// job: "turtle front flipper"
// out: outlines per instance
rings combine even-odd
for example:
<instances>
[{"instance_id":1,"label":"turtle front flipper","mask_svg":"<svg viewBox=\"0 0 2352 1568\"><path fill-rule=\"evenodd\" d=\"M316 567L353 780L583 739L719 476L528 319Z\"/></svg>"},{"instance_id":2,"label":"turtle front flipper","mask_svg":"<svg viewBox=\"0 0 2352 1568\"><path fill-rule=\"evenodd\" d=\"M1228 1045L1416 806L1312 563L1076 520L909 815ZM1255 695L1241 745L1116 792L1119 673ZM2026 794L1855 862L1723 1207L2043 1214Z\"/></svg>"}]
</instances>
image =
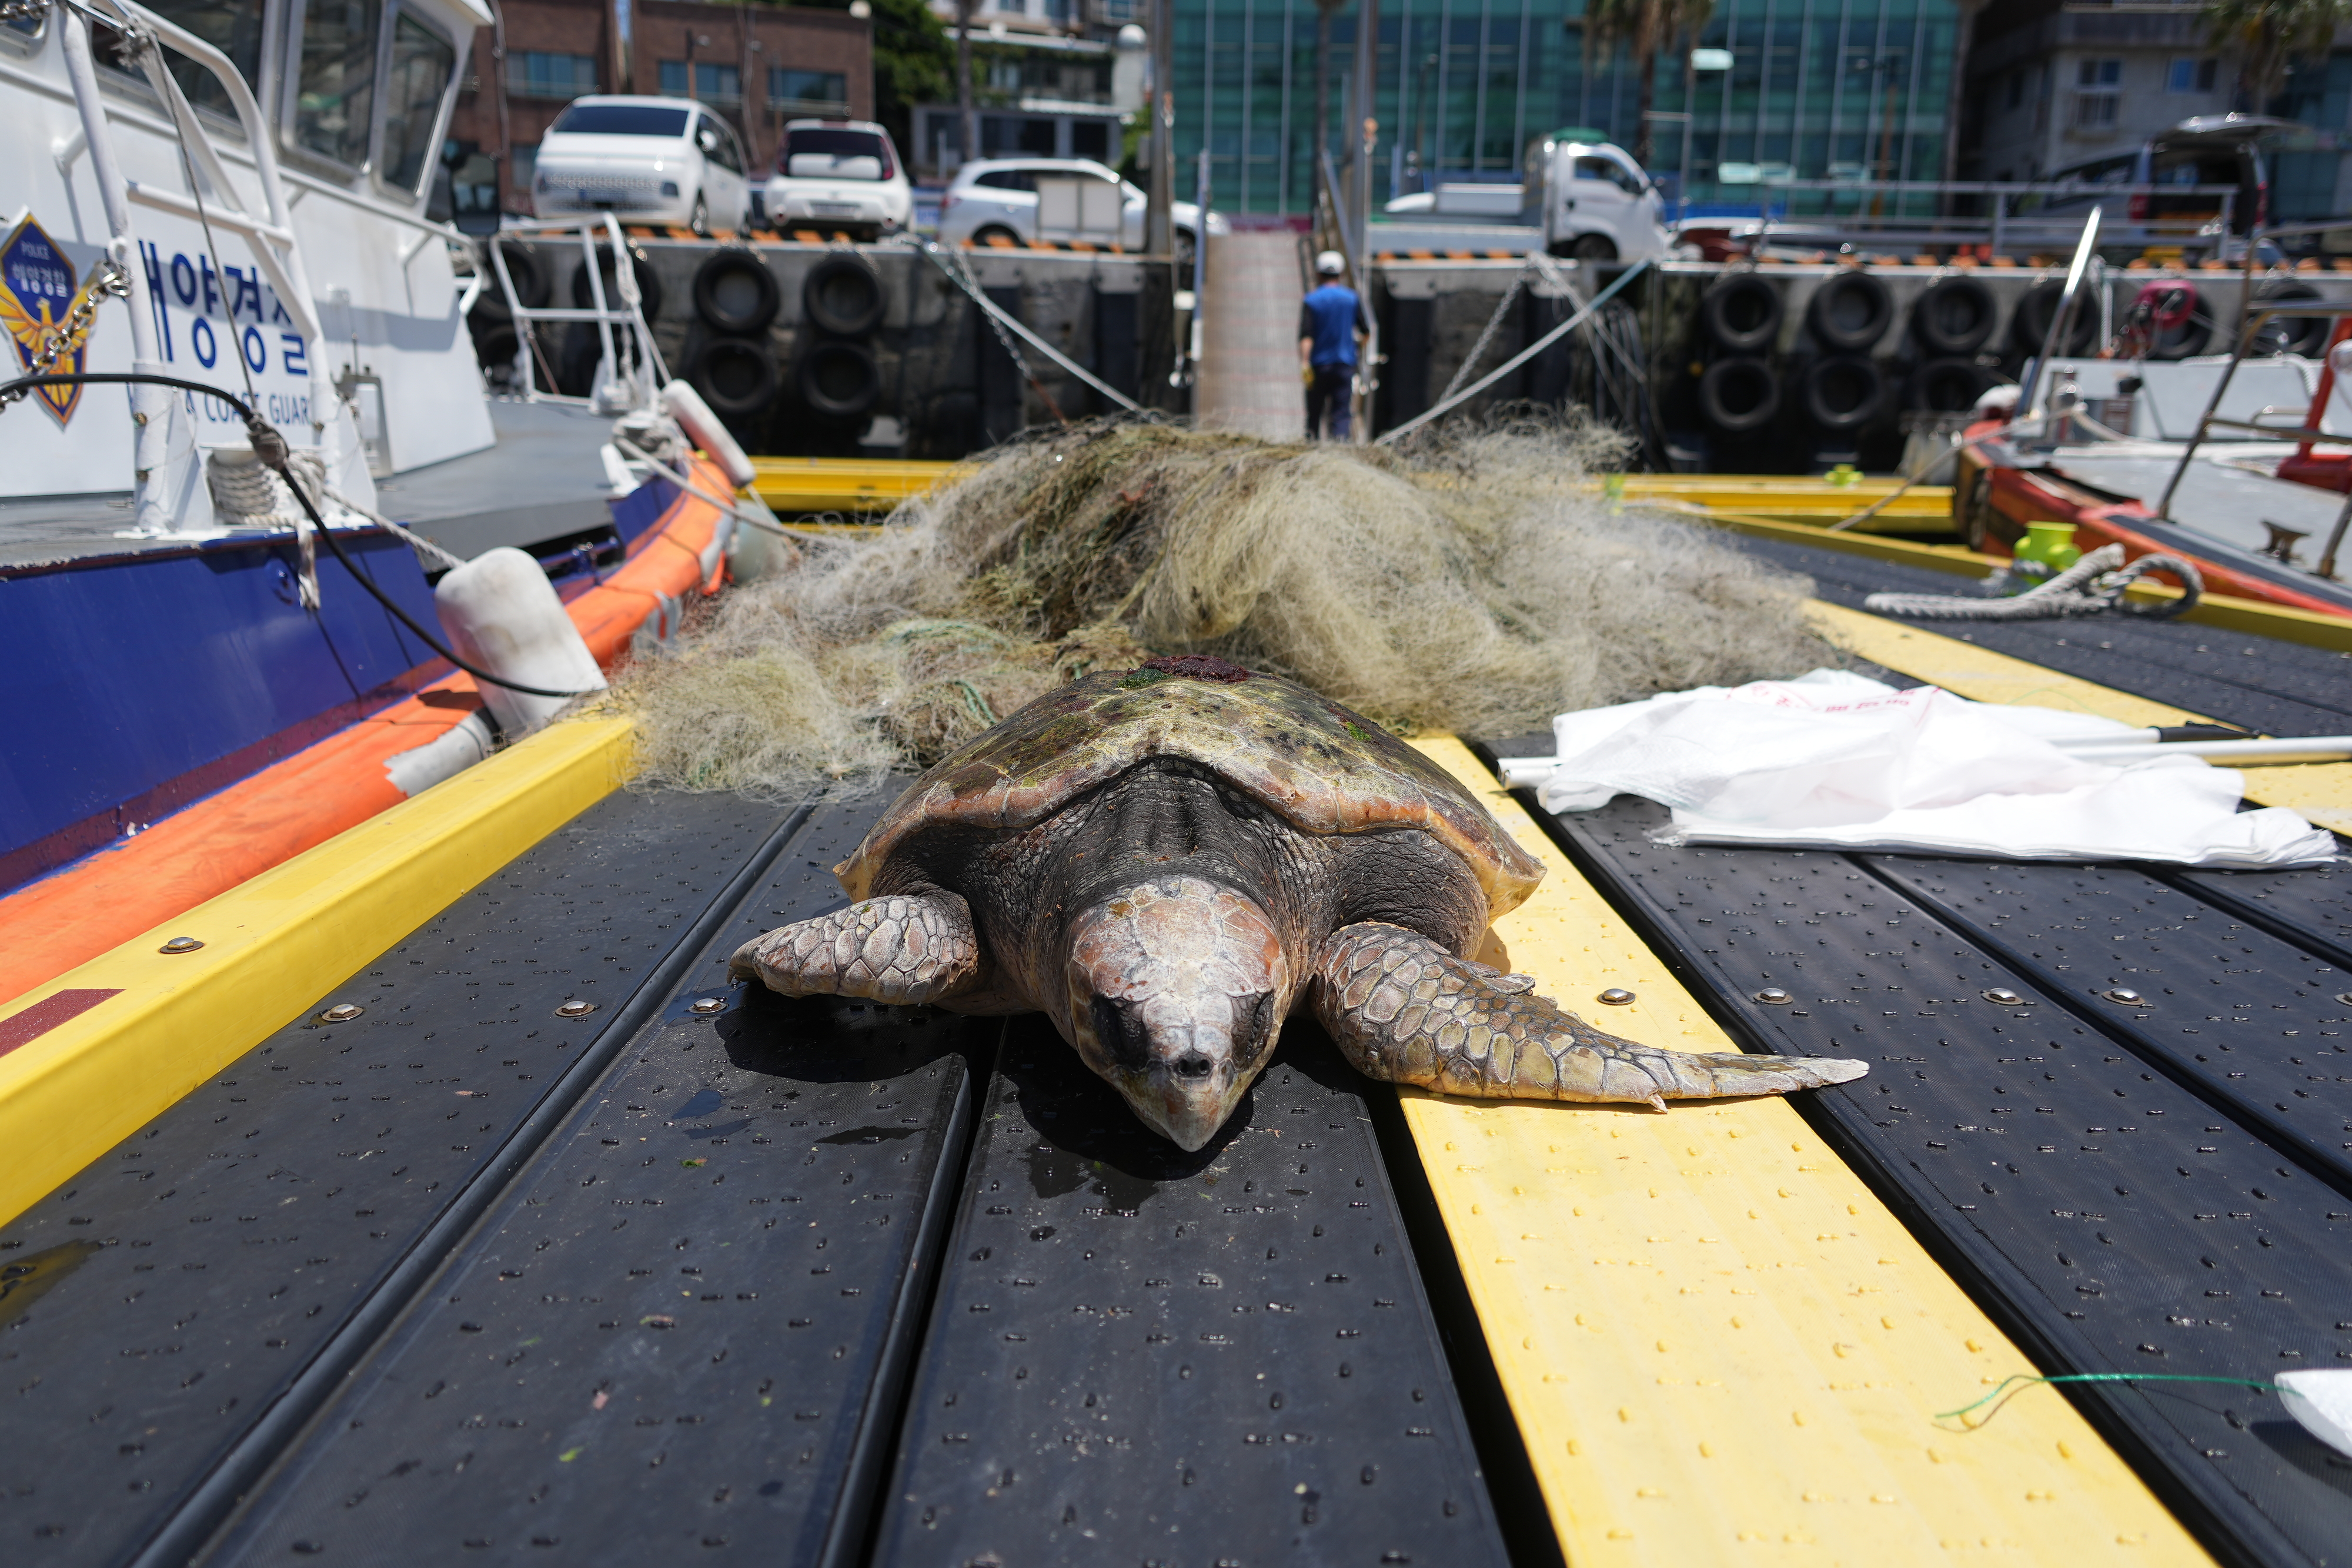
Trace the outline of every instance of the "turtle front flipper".
<instances>
[{"instance_id":1,"label":"turtle front flipper","mask_svg":"<svg viewBox=\"0 0 2352 1568\"><path fill-rule=\"evenodd\" d=\"M758 980L786 997L831 993L895 1004L922 1005L952 999L961 991L976 988L981 968L979 945L966 900L954 893L937 891L927 894L887 895L863 901L838 911L772 930L743 945L730 960L730 977Z\"/></svg>"},{"instance_id":2,"label":"turtle front flipper","mask_svg":"<svg viewBox=\"0 0 2352 1568\"><path fill-rule=\"evenodd\" d=\"M1370 1077L1464 1096L1595 1102L1643 1102L1663 1112L1664 1101L1777 1093L1852 1081L1868 1071L1861 1061L1730 1053L1699 1054L1655 1049L1605 1034L1507 977L1456 956L1425 936L1396 925L1367 922L1338 929L1318 949L1309 995L1317 1017L1353 1064Z\"/></svg>"}]
</instances>

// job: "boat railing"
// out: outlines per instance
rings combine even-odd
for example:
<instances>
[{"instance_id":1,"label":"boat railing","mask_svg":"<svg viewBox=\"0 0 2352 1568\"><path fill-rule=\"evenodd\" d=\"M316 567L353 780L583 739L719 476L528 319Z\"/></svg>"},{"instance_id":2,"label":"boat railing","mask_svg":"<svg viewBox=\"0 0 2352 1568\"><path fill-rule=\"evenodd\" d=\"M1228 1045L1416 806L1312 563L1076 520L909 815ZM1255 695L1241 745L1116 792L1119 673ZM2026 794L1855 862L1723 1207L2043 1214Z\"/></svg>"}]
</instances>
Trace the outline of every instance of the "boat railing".
<instances>
[{"instance_id":1,"label":"boat railing","mask_svg":"<svg viewBox=\"0 0 2352 1568\"><path fill-rule=\"evenodd\" d=\"M2217 382L2197 426L2186 443L2157 509L2159 516L2170 518L2173 500L2200 446L2216 431L2227 432L2241 439L2306 445L2314 442L2317 419L2315 411L2306 414L2305 423L2290 428L2220 416L2218 410L2236 371L2259 340L2263 329L2274 320L2334 320L2352 314L2352 300L2261 303L2248 298L2242 311L2240 329L2229 360ZM2315 572L2321 577L2334 578L2338 551L2352 519L2352 493L2348 493L2346 504L2334 524Z\"/></svg>"},{"instance_id":2,"label":"boat railing","mask_svg":"<svg viewBox=\"0 0 2352 1568\"><path fill-rule=\"evenodd\" d=\"M1779 213L1767 210L1757 219L1733 218L1728 223L1759 223L1759 245L1773 231L1856 244L1896 244L1945 247L1986 245L1996 254L2044 242L2072 243L2081 222L2073 213L2043 217L2015 209L2028 196L2044 201L2213 198L2219 208L2213 214L2159 214L2132 220L2126 234L2145 241L2177 242L2185 249L2221 246L2233 229L2236 204L2243 193L2237 185L2120 184L2066 182L1850 181L1787 179L1757 182L1753 188L1782 196ZM1811 214L1788 211L1787 192L1830 197L1822 205L1834 209L1840 197L1877 207L1928 197L1946 206L1948 198L1990 199L1990 210L1982 216L1830 210ZM2317 232L2333 225L2265 228L2264 234ZM1683 226L1699 227L1722 220L1686 218Z\"/></svg>"},{"instance_id":3,"label":"boat railing","mask_svg":"<svg viewBox=\"0 0 2352 1568\"><path fill-rule=\"evenodd\" d=\"M515 380L527 401L583 405L614 413L650 405L657 389L670 377L645 317L634 265L635 255L616 217L608 212L593 217L509 220L499 241L484 247L516 329ZM555 243L575 238L582 251L583 277L592 298L587 307L527 306L522 302L507 263L504 238L539 235ZM553 361L536 329L540 322L592 324L597 334L601 355L589 394L583 397L562 393ZM617 300L607 298L605 272L597 252L605 247L614 260L610 277Z\"/></svg>"}]
</instances>

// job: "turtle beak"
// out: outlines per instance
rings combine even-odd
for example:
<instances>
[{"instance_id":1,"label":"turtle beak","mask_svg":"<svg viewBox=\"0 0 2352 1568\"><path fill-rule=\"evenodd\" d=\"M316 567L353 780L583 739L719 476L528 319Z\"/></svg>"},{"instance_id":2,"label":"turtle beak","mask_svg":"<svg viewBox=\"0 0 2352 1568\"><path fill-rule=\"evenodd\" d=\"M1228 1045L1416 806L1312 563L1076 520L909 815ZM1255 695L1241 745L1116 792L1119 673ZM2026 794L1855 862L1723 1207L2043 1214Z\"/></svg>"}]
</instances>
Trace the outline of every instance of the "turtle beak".
<instances>
[{"instance_id":1,"label":"turtle beak","mask_svg":"<svg viewBox=\"0 0 2352 1568\"><path fill-rule=\"evenodd\" d=\"M1268 1056L1290 988L1281 943L1261 909L1237 894L1192 877L1126 891L1086 911L1074 925L1064 1031L1095 1071L1117 1088L1140 1119L1186 1152L1196 1152L1215 1137Z\"/></svg>"},{"instance_id":2,"label":"turtle beak","mask_svg":"<svg viewBox=\"0 0 2352 1568\"><path fill-rule=\"evenodd\" d=\"M1264 1053L1265 1027L1251 1028L1254 1017L1271 1014L1271 992L1238 999L1243 1005L1215 1009L1223 1018L1192 1017L1167 1006L1139 1008L1148 1063L1141 1071L1122 1070L1113 1081L1140 1119L1188 1153L1199 1151L1215 1136L1255 1077Z\"/></svg>"}]
</instances>

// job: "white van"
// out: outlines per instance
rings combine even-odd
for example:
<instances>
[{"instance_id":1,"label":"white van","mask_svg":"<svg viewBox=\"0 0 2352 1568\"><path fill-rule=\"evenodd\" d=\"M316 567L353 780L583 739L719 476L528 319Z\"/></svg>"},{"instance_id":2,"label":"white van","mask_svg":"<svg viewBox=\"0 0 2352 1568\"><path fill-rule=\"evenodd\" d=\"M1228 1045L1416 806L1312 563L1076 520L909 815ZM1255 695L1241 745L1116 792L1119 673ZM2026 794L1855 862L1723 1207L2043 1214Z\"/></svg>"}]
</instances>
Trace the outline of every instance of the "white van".
<instances>
[{"instance_id":1,"label":"white van","mask_svg":"<svg viewBox=\"0 0 2352 1568\"><path fill-rule=\"evenodd\" d=\"M1629 153L1594 132L1570 128L1529 142L1523 171L1524 190L1541 193L1539 217L1542 245L1551 255L1588 261L1664 260L1673 243L1664 221L1664 203L1654 183Z\"/></svg>"},{"instance_id":2,"label":"white van","mask_svg":"<svg viewBox=\"0 0 2352 1568\"><path fill-rule=\"evenodd\" d=\"M731 126L692 99L627 96L587 96L573 100L545 133L537 155L532 193L536 215L545 217L610 211L630 222L686 226L707 235L716 227L740 233L747 225L750 193L742 148Z\"/></svg>"}]
</instances>

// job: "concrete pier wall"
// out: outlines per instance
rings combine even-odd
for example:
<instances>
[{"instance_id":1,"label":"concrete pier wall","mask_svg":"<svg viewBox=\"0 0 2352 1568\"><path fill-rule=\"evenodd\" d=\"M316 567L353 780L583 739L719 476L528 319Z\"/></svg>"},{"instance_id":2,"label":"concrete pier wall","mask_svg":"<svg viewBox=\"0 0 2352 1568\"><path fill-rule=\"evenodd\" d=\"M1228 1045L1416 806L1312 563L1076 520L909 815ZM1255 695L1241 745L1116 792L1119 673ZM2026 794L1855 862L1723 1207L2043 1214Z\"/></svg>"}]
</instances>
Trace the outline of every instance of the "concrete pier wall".
<instances>
[{"instance_id":1,"label":"concrete pier wall","mask_svg":"<svg viewBox=\"0 0 2352 1568\"><path fill-rule=\"evenodd\" d=\"M1037 426L1111 412L1115 403L1014 337L1030 375L1024 375L980 308L937 264L902 246L764 244L724 246L706 241L636 238L631 245L648 287L649 325L671 373L694 382L751 451L767 454L957 458ZM1131 397L1136 394L1141 263L1137 257L1097 253L979 250L964 256L980 288L1065 356ZM698 305L696 279L719 257L753 259L775 285L773 316L757 331L724 330L725 313ZM540 329L545 353L563 391L584 394L599 355L593 328L547 323ZM506 241L538 261L551 304L570 305L584 266L578 245ZM841 277L845 267L861 268L880 308L870 323L829 330L811 289L856 305L861 285ZM494 286L469 319L487 365L501 359L507 315ZM726 298L751 296L740 278Z\"/></svg>"}]
</instances>

